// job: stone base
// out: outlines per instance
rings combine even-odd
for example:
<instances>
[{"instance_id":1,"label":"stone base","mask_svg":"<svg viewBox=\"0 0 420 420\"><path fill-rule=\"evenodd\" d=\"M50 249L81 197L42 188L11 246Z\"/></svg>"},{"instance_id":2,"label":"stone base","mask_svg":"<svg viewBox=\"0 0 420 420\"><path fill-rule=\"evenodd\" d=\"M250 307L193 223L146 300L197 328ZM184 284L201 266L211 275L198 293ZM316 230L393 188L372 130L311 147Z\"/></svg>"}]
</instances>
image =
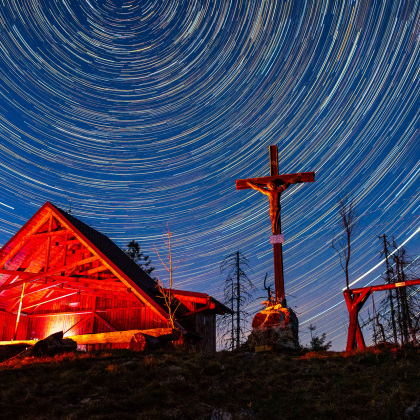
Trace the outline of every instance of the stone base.
<instances>
[{"instance_id":1,"label":"stone base","mask_svg":"<svg viewBox=\"0 0 420 420\"><path fill-rule=\"evenodd\" d=\"M300 348L298 334L299 327L297 315L289 308L283 307L279 304L267 306L267 308L255 315L252 324L253 329L247 340L247 345L252 347L261 346L270 346L276 350L280 350L284 348L297 350Z\"/></svg>"}]
</instances>

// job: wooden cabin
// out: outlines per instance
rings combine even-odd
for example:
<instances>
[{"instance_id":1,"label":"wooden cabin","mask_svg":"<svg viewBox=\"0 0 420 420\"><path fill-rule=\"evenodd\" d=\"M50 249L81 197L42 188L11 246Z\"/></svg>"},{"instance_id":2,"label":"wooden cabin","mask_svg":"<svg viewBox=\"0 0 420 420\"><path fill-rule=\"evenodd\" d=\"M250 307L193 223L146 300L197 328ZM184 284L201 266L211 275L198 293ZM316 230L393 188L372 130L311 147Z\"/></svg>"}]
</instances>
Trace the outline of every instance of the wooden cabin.
<instances>
[{"instance_id":1,"label":"wooden cabin","mask_svg":"<svg viewBox=\"0 0 420 420\"><path fill-rule=\"evenodd\" d=\"M34 215L0 250L0 342L42 339L58 331L63 331L65 337L77 337L89 335L93 348L107 347L118 348L128 347L129 339L106 339L102 337L131 336L119 332L140 330L147 334L158 336L168 331L168 314L162 297L153 280L113 242L107 237L66 212L47 201ZM216 351L216 314L230 313L230 309L205 293L174 290L172 292L181 303L177 313L177 327L192 346L205 351Z\"/></svg>"}]
</instances>

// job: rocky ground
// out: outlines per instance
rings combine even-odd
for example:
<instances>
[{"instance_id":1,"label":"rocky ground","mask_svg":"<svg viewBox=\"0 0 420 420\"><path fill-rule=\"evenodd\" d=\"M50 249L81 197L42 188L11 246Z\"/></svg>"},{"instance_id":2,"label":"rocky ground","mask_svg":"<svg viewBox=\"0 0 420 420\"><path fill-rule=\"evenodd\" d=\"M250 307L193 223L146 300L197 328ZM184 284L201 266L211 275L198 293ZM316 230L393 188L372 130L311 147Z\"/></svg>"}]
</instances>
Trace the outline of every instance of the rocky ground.
<instances>
[{"instance_id":1,"label":"rocky ground","mask_svg":"<svg viewBox=\"0 0 420 420\"><path fill-rule=\"evenodd\" d=\"M310 419L403 419L406 411L420 396L420 349L393 350L388 349L381 351L368 351L351 355L336 352L310 353L303 351L275 353L223 352L215 354L196 354L179 352L146 354L128 350L113 350L91 353L66 353L52 357L16 358L0 365L0 419L191 419L195 420ZM409 418L415 418L416 407Z\"/></svg>"}]
</instances>

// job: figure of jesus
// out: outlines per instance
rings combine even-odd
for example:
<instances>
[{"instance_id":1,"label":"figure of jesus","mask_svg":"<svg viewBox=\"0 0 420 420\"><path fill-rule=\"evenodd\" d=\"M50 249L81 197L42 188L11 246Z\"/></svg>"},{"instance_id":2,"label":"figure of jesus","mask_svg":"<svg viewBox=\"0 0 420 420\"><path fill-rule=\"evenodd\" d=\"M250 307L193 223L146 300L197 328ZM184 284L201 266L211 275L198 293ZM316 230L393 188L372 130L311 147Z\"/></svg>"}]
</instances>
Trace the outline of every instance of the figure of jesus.
<instances>
[{"instance_id":1,"label":"figure of jesus","mask_svg":"<svg viewBox=\"0 0 420 420\"><path fill-rule=\"evenodd\" d=\"M281 234L281 230L280 213L281 209L280 200L281 195L291 184L299 182L301 179L301 174L299 174L290 181L277 186L275 182L271 181L266 184L266 188L261 187L251 181L248 181L247 185L253 189L262 193L268 196L270 206L269 211L271 222L273 235Z\"/></svg>"}]
</instances>

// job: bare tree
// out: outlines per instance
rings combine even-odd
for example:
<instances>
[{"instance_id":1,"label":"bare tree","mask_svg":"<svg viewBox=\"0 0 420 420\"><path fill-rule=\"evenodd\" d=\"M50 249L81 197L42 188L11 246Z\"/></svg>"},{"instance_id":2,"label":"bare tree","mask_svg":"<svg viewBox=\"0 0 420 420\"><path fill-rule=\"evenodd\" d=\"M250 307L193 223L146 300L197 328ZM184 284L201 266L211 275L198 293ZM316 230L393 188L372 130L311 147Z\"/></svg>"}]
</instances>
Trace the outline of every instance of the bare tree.
<instances>
[{"instance_id":1,"label":"bare tree","mask_svg":"<svg viewBox=\"0 0 420 420\"><path fill-rule=\"evenodd\" d=\"M346 287L349 288L349 265L351 254L351 241L356 231L358 223L357 222L357 213L353 199L349 199L347 195L338 198L339 222L340 232L333 237L331 247L339 254L340 264L346 276Z\"/></svg>"},{"instance_id":2,"label":"bare tree","mask_svg":"<svg viewBox=\"0 0 420 420\"><path fill-rule=\"evenodd\" d=\"M222 326L228 327L222 337L231 336L225 340L228 345L227 347L231 349L239 347L241 339L243 335L243 327L240 325L245 321L248 314L244 309L244 305L252 299L251 291L255 289L253 284L244 271L246 268L250 269L248 259L239 251L227 255L220 265L220 273L227 272L227 277L224 286L224 303L232 309L232 314L227 316L222 319Z\"/></svg>"},{"instance_id":3,"label":"bare tree","mask_svg":"<svg viewBox=\"0 0 420 420\"><path fill-rule=\"evenodd\" d=\"M394 238L390 244L385 234L379 237L383 242L383 250L380 257L385 257L386 270L384 278L387 283L398 283L403 287L398 287L389 290L385 297L382 300L378 315L384 321L385 332L389 335L393 335L393 340L396 345L405 345L409 344L417 346L419 345L418 335L420 331L420 299L419 294L420 290L418 286L404 286L406 281L419 276L412 271L415 265L412 260L408 257L406 249L397 245ZM389 252L390 248L394 251Z\"/></svg>"},{"instance_id":4,"label":"bare tree","mask_svg":"<svg viewBox=\"0 0 420 420\"><path fill-rule=\"evenodd\" d=\"M174 269L172 263L172 253L171 236L174 234L169 230L169 226L167 223L167 231L164 230L166 238L163 239L168 249L168 264L165 264L160 255L160 254L155 245L154 246L155 251L164 267L168 273L167 282L167 286L165 286L161 279L157 275L157 286L165 302L168 312L168 319L169 323L174 330L175 328L175 314L181 303L172 293L173 285L173 274L174 270L178 267L183 260L180 261Z\"/></svg>"}]
</instances>

